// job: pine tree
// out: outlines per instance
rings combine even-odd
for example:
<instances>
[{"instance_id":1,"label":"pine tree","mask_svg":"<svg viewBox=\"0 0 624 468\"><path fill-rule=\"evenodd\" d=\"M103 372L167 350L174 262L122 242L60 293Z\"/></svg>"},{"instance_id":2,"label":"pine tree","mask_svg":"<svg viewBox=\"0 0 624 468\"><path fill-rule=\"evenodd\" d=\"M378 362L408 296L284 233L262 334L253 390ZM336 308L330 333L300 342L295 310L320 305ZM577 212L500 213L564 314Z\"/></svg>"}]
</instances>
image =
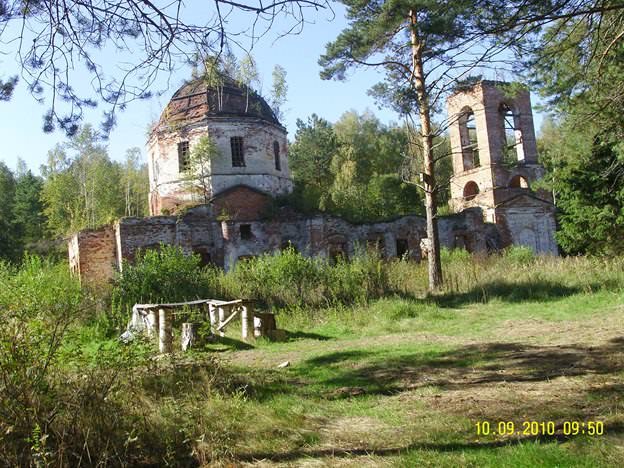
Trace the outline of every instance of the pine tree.
<instances>
[{"instance_id":1,"label":"pine tree","mask_svg":"<svg viewBox=\"0 0 624 468\"><path fill-rule=\"evenodd\" d=\"M14 232L22 247L26 247L43 239L45 230L45 217L43 214L43 205L41 199L43 184L42 178L35 175L28 169L18 167L18 176L16 180L14 203L12 209L12 224Z\"/></svg>"},{"instance_id":2,"label":"pine tree","mask_svg":"<svg viewBox=\"0 0 624 468\"><path fill-rule=\"evenodd\" d=\"M373 90L377 95L402 113L410 115L415 108L418 118L418 141L421 172L419 183L425 194L425 208L430 249L428 257L429 283L430 290L437 290L443 282L437 221L437 195L442 189L436 181L434 149L433 141L437 135L432 120L433 111L443 100L444 93L449 91L457 80L473 69L468 57L460 58L468 46L482 37L476 22L478 10L475 1L459 0L451 2L439 0L420 0L414 1L396 0L378 1L356 0L341 0L347 9L349 25L333 42L327 45L326 52L318 61L322 68L321 77L327 79L345 79L348 70L359 67L379 67L385 69L388 79Z\"/></svg>"},{"instance_id":3,"label":"pine tree","mask_svg":"<svg viewBox=\"0 0 624 468\"><path fill-rule=\"evenodd\" d=\"M18 250L15 237L12 228L13 207L14 205L16 184L14 174L4 163L0 161L0 259L5 259L12 260L17 256Z\"/></svg>"}]
</instances>

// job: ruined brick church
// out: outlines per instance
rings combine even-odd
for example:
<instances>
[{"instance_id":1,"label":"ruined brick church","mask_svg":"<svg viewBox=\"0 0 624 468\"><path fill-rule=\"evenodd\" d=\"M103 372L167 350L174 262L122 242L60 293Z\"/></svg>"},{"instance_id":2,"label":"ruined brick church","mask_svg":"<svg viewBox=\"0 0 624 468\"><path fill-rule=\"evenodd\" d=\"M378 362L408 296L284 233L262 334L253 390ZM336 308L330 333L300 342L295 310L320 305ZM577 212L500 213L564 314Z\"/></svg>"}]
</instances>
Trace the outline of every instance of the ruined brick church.
<instances>
[{"instance_id":1,"label":"ruined brick church","mask_svg":"<svg viewBox=\"0 0 624 468\"><path fill-rule=\"evenodd\" d=\"M293 185L288 163L287 133L267 103L255 93L248 93L231 80L216 88L208 87L203 79L195 79L183 85L173 96L151 133L147 145L150 188L150 216L145 218L123 218L99 229L78 232L69 239L70 268L84 281L100 281L110 279L125 260L132 261L140 250L159 248L161 244L177 245L186 252L198 254L204 263L212 263L229 270L239 260L282 249L291 245L303 254L330 258L353 255L359 246L375 246L385 258L406 257L418 260L427 253L425 218L415 215L374 223L354 224L327 214L305 215L289 209L274 210L273 197L291 192ZM546 192L532 190L531 185L543 176L543 168L539 166L529 93L521 90L509 97L505 83L482 81L458 90L447 99L453 162L451 189L453 215L438 218L441 245L481 252L503 248L510 245L524 245L541 254L556 254L554 206ZM209 203L201 203L189 169L190 153L200 137L208 134L218 147L218 156L210 159L209 175L203 187L209 191Z\"/></svg>"}]
</instances>

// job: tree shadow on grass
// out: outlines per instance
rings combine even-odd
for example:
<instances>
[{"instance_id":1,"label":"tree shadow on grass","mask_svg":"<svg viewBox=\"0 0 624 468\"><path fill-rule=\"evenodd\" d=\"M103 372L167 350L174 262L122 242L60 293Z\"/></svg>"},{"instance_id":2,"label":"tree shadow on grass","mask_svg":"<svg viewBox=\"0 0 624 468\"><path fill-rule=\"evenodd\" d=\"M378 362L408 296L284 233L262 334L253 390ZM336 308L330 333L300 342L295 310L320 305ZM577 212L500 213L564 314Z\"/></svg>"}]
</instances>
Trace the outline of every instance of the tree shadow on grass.
<instances>
[{"instance_id":1,"label":"tree shadow on grass","mask_svg":"<svg viewBox=\"0 0 624 468\"><path fill-rule=\"evenodd\" d=\"M482 450L516 446L529 443L534 444L560 443L573 440L576 436L566 436L561 433L562 425L557 425L555 435L531 436L485 442L463 442L437 443L419 442L397 447L379 448L360 448L348 449L334 448L314 450L301 449L279 453L267 452L260 452L240 454L235 457L239 461L251 462L261 460L268 460L274 462L284 462L293 461L303 458L338 458L360 456L392 456L405 455L409 452L419 450L446 453ZM614 424L609 426L609 434L624 434L624 424Z\"/></svg>"},{"instance_id":2,"label":"tree shadow on grass","mask_svg":"<svg viewBox=\"0 0 624 468\"><path fill-rule=\"evenodd\" d=\"M206 343L204 347L206 351L215 352L223 352L233 350L247 350L254 349L254 346L241 340L234 339L226 336L213 335L210 342Z\"/></svg>"},{"instance_id":3,"label":"tree shadow on grass","mask_svg":"<svg viewBox=\"0 0 624 468\"><path fill-rule=\"evenodd\" d=\"M468 345L440 352L410 353L384 358L382 350L350 350L334 352L312 358L290 369L291 380L269 377L271 384L263 389L255 387L252 397L263 399L275 392L307 398L323 399L330 395L336 395L336 389L362 388L361 392L341 392L349 398L359 398L364 395L385 395L434 386L440 391L468 390L467 395L480 395L483 390L493 391L500 387L501 396L516 391L500 384L551 382L558 377L593 376L606 376L593 382L604 382L612 374L617 377L624 369L624 338L619 336L599 346L576 344L557 346L538 346L521 343L492 343ZM381 447L371 446L360 448L298 449L286 452L253 452L237 455L236 459L242 461L265 459L276 462L286 462L308 457L393 456L416 450L447 452L487 449L530 443L563 442L573 438L562 434L561 414L565 413L565 419L588 420L602 419L600 409L624 392L624 384L617 381L603 385L572 387L568 394L559 394L556 386L547 397L538 391L534 396L519 394L518 404L533 408L540 419L560 421L556 428L556 434L479 442L470 441L470 434L463 434L467 441L433 443L419 442L398 447ZM520 414L513 400L510 408L500 407L494 398L489 416L511 421ZM620 421L609 424L604 431L611 435L624 433L624 426ZM584 398L599 400L595 406L582 404ZM481 417L486 421L488 413L480 407ZM465 406L451 411L465 411ZM539 401L537 408L530 406ZM488 393L484 401L493 396ZM525 389L536 388L529 384Z\"/></svg>"},{"instance_id":4,"label":"tree shadow on grass","mask_svg":"<svg viewBox=\"0 0 624 468\"><path fill-rule=\"evenodd\" d=\"M488 283L474 287L470 291L462 293L448 293L441 295L428 297L440 307L447 308L454 308L473 303L486 303L492 300L498 300L509 303L534 302L547 302L570 296L582 292L581 288L567 286L556 282L540 280L540 281L509 282L503 281L497 281Z\"/></svg>"},{"instance_id":5,"label":"tree shadow on grass","mask_svg":"<svg viewBox=\"0 0 624 468\"><path fill-rule=\"evenodd\" d=\"M292 341L304 339L308 339L322 341L326 341L334 338L328 336L322 335L316 333L312 333L300 331L291 331L285 330L287 340Z\"/></svg>"},{"instance_id":6,"label":"tree shadow on grass","mask_svg":"<svg viewBox=\"0 0 624 468\"><path fill-rule=\"evenodd\" d=\"M355 382L381 388L384 394L392 390L399 392L404 390L433 385L445 389L477 388L482 385L505 382L537 382L564 376L571 377L575 376L609 374L624 371L624 348L619 337L602 346L594 347L578 344L554 346L538 346L521 343L497 343L475 344L461 347L454 350L423 354L409 354L361 363L354 368L345 367L322 384L337 387L347 386ZM348 353L342 352L336 356L326 355L305 362L299 371L302 376L311 371L322 362L333 363L339 358L348 357Z\"/></svg>"},{"instance_id":7,"label":"tree shadow on grass","mask_svg":"<svg viewBox=\"0 0 624 468\"><path fill-rule=\"evenodd\" d=\"M360 395L385 395L432 386L445 390L479 389L492 384L548 381L560 377L613 374L624 370L624 339L616 338L600 346L589 346L578 344L551 346L539 346L516 342L475 344L459 347L449 351L408 352L386 357L384 348L376 348L369 350L349 350L333 352L311 358L289 369L287 375L291 380L287 382L283 371L263 371L263 377L248 385L249 397L261 400L273 398L275 392L298 395L307 398L323 398L329 395L334 398L336 389L355 387L363 390Z\"/></svg>"}]
</instances>

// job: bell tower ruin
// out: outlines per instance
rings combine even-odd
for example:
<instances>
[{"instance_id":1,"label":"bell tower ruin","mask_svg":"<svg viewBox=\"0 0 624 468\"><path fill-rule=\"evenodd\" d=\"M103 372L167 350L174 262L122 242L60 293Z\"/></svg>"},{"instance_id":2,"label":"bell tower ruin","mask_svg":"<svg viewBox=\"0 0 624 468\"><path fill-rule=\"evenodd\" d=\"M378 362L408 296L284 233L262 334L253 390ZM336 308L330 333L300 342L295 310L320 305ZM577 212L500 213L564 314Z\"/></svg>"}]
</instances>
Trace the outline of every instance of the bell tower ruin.
<instances>
[{"instance_id":1,"label":"bell tower ruin","mask_svg":"<svg viewBox=\"0 0 624 468\"><path fill-rule=\"evenodd\" d=\"M541 190L534 191L531 186L544 175L544 168L539 164L529 91L518 84L483 80L461 86L447 100L453 172L451 179L451 206L456 213L472 206L481 208L486 222L495 223L499 229L503 246L515 244L530 247L537 253L558 254L554 237L555 227L555 209L548 192Z\"/></svg>"}]
</instances>

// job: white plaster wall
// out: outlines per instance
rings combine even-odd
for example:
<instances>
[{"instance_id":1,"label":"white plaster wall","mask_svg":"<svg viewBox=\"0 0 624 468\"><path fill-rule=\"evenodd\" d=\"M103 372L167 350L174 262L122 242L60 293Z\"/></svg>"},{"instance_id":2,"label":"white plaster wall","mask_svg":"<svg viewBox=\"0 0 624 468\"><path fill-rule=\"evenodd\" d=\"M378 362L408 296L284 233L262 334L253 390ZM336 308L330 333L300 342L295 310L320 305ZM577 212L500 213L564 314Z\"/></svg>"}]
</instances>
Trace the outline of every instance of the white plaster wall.
<instances>
[{"instance_id":1,"label":"white plaster wall","mask_svg":"<svg viewBox=\"0 0 624 468\"><path fill-rule=\"evenodd\" d=\"M532 248L537 254L545 254L558 255L558 250L554 236L556 228L554 216L550 213L528 208L525 209L519 208L505 210L505 214L507 225L513 241L513 245L524 245ZM532 240L535 245L528 245L526 241L530 238L527 233L529 230L533 233Z\"/></svg>"},{"instance_id":2,"label":"white plaster wall","mask_svg":"<svg viewBox=\"0 0 624 468\"><path fill-rule=\"evenodd\" d=\"M188 141L191 151L201 137L208 133L214 140L219 150L220 155L211 162L211 175L210 182L212 196L234 185L244 184L274 195L289 193L293 186L288 163L288 149L286 132L281 128L261 120L241 117L235 118L211 118L207 124L190 128L153 135L148 142L148 166L150 182L150 190L157 193L162 198L173 197L185 202L198 201L198 195L188 188L188 182L184 181L185 174L179 173L178 142ZM243 137L245 167L232 167L230 137ZM275 164L273 144L275 140L279 143L281 168L277 171Z\"/></svg>"}]
</instances>

